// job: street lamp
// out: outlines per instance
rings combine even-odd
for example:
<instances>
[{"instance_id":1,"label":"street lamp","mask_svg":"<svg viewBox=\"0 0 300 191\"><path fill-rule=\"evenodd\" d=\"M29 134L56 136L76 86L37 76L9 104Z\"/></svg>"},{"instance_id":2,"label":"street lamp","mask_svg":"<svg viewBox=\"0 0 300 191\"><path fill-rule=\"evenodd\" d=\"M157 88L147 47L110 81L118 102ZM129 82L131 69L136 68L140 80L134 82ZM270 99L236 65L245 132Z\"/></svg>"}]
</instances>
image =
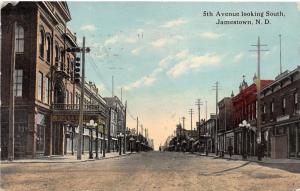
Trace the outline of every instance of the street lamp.
<instances>
[{"instance_id":1,"label":"street lamp","mask_svg":"<svg viewBox=\"0 0 300 191\"><path fill-rule=\"evenodd\" d=\"M130 148L132 154L133 151L133 141L136 140L132 137L129 139L130 143Z\"/></svg>"},{"instance_id":2,"label":"street lamp","mask_svg":"<svg viewBox=\"0 0 300 191\"><path fill-rule=\"evenodd\" d=\"M139 144L140 142L137 136L136 145L136 152L139 152Z\"/></svg>"},{"instance_id":3,"label":"street lamp","mask_svg":"<svg viewBox=\"0 0 300 191\"><path fill-rule=\"evenodd\" d=\"M119 142L119 155L123 154L122 153L122 148L121 150L122 145L121 141L122 143L122 137L124 136L121 132L117 135Z\"/></svg>"},{"instance_id":4,"label":"street lamp","mask_svg":"<svg viewBox=\"0 0 300 191\"><path fill-rule=\"evenodd\" d=\"M94 124L94 120L92 118L89 123L86 123L86 126L89 128L90 132L90 144L89 155L89 159L93 159L93 151L92 147L93 143L93 129L99 124L95 123ZM97 149L96 152L96 158L98 158L98 156ZM98 150L98 146L96 143L96 148L97 146L96 150L97 148ZM97 138L96 137L96 142L97 142Z\"/></svg>"},{"instance_id":5,"label":"street lamp","mask_svg":"<svg viewBox=\"0 0 300 191\"><path fill-rule=\"evenodd\" d=\"M250 129L250 124L246 122L248 121L244 120L243 119L242 123L239 124L239 127L242 128L243 128L243 146L242 151L243 151L242 155L243 159L246 159L247 158L246 143L246 130L249 129Z\"/></svg>"}]
</instances>

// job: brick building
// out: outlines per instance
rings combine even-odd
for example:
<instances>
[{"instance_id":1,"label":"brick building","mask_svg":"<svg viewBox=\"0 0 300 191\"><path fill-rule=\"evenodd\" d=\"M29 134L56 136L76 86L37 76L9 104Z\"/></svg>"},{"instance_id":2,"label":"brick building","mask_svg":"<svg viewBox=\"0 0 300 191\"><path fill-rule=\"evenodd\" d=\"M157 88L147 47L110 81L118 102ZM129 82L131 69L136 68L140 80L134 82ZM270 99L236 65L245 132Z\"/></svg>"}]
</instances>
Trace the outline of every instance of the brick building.
<instances>
[{"instance_id":1,"label":"brick building","mask_svg":"<svg viewBox=\"0 0 300 191\"><path fill-rule=\"evenodd\" d=\"M255 82L249 86L244 79L239 88L239 92L236 96L232 97L233 111L233 115L234 137L234 153L239 154L256 155L256 131L252 130L256 128L256 111L257 97L256 93L257 91ZM262 88L271 83L273 80L261 80L261 86ZM244 121L251 126L251 130L250 128L246 130L244 127L240 127L240 124ZM256 77L252 80L255 81Z\"/></svg>"},{"instance_id":2,"label":"brick building","mask_svg":"<svg viewBox=\"0 0 300 191\"><path fill-rule=\"evenodd\" d=\"M125 122L125 107L121 101L117 96L113 96L115 97L106 97L104 98L107 103L107 107L109 108L110 112L110 119L108 125L108 132L110 132L108 135L108 143L107 147L109 153L112 148L113 152L119 146L118 141L118 137L117 139L118 133L120 133L124 134Z\"/></svg>"},{"instance_id":3,"label":"brick building","mask_svg":"<svg viewBox=\"0 0 300 191\"><path fill-rule=\"evenodd\" d=\"M299 102L300 96L300 68L299 66L291 72L287 71L276 77L274 82L271 83L264 87L261 92L262 106L262 122L263 140L265 152L265 156L273 158L300 158L300 106Z\"/></svg>"},{"instance_id":4,"label":"brick building","mask_svg":"<svg viewBox=\"0 0 300 191\"><path fill-rule=\"evenodd\" d=\"M73 152L76 145L74 140L75 134L79 131L73 128L78 125L79 105L80 92L79 89L80 84L74 84L73 79L74 59L76 55L65 51L68 47L77 47L76 37L67 27L67 22L71 20L71 16L66 2L20 2L14 6L8 4L1 9L2 38L1 45L1 139L1 154L2 158L6 158L8 153L8 139L9 123L8 119L9 97L9 88L10 70L13 58L15 55L15 82L14 86L15 102L15 158L34 157L41 155L62 155L67 153L72 148ZM84 115L84 125L92 119L96 121L100 129L104 127L106 122L106 102L102 99L94 85L90 84L85 84ZM12 44L15 44L15 54L12 50Z\"/></svg>"},{"instance_id":5,"label":"brick building","mask_svg":"<svg viewBox=\"0 0 300 191\"><path fill-rule=\"evenodd\" d=\"M201 133L200 140L200 147L204 147L206 148L203 150L207 150L209 152L215 152L215 144L216 126L216 116L215 114L211 114L209 119L207 121L203 121L200 126ZM202 146L201 145L202 143Z\"/></svg>"},{"instance_id":6,"label":"brick building","mask_svg":"<svg viewBox=\"0 0 300 191\"><path fill-rule=\"evenodd\" d=\"M229 145L234 146L234 135L233 128L234 130L233 119L233 108L232 101L230 97L224 97L218 104L219 110L218 119L219 123L218 124L218 150L225 151L227 151L227 149Z\"/></svg>"}]
</instances>

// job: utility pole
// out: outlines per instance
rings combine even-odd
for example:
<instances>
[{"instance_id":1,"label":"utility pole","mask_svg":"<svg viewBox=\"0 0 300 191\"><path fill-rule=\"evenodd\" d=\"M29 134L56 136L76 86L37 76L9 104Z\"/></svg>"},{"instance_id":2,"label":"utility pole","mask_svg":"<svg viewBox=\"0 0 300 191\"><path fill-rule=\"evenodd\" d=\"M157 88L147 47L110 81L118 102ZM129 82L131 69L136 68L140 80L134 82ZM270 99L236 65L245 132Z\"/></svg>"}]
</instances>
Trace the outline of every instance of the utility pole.
<instances>
[{"instance_id":1,"label":"utility pole","mask_svg":"<svg viewBox=\"0 0 300 191\"><path fill-rule=\"evenodd\" d=\"M14 22L12 28L12 32L11 37L12 41L11 48L11 60L10 79L10 94L9 113L9 129L8 148L8 159L9 161L13 161L14 159L14 130L15 118L14 114L15 106L15 93L14 89L15 79L15 34L16 22Z\"/></svg>"},{"instance_id":2,"label":"utility pole","mask_svg":"<svg viewBox=\"0 0 300 191\"><path fill-rule=\"evenodd\" d=\"M260 71L260 55L261 51L269 51L267 50L262 50L261 47L264 46L268 46L265 44L261 44L260 42L260 38L258 35L258 40L256 45L251 45L257 47L257 49L255 50L250 50L257 52L257 77L256 81L257 93L257 105L256 109L257 117L257 127L258 133L257 137L258 147L258 160L261 160L262 145L261 144L262 138L261 121L261 117L260 102L261 102L260 98L261 88Z\"/></svg>"},{"instance_id":3,"label":"utility pole","mask_svg":"<svg viewBox=\"0 0 300 191\"><path fill-rule=\"evenodd\" d=\"M207 121L207 101L205 101L205 121Z\"/></svg>"},{"instance_id":4,"label":"utility pole","mask_svg":"<svg viewBox=\"0 0 300 191\"><path fill-rule=\"evenodd\" d=\"M124 119L124 140L123 145L124 143L123 150L123 154L127 153L126 152L126 124L127 110L127 101L126 99L125 104ZM122 88L121 89L122 91Z\"/></svg>"},{"instance_id":5,"label":"utility pole","mask_svg":"<svg viewBox=\"0 0 300 191\"><path fill-rule=\"evenodd\" d=\"M80 110L79 115L79 132L77 148L77 160L81 160L82 156L82 145L83 127L83 106L84 96L85 78L85 53L87 53L91 50L87 47L85 47L85 37L83 37L83 42L82 47L80 51L82 52L82 69L81 86L81 94L79 110Z\"/></svg>"},{"instance_id":6,"label":"utility pole","mask_svg":"<svg viewBox=\"0 0 300 191\"><path fill-rule=\"evenodd\" d=\"M192 116L194 113L192 107L189 111L189 112L191 119L191 134L192 132L192 123L193 125L192 120Z\"/></svg>"},{"instance_id":7,"label":"utility pole","mask_svg":"<svg viewBox=\"0 0 300 191\"><path fill-rule=\"evenodd\" d=\"M183 123L183 133L185 136L185 117L182 117Z\"/></svg>"},{"instance_id":8,"label":"utility pole","mask_svg":"<svg viewBox=\"0 0 300 191\"><path fill-rule=\"evenodd\" d=\"M279 34L280 46L280 74L282 74L282 55L281 52L282 54L281 49L281 34Z\"/></svg>"},{"instance_id":9,"label":"utility pole","mask_svg":"<svg viewBox=\"0 0 300 191\"><path fill-rule=\"evenodd\" d=\"M139 138L138 134L139 136L138 131L139 121L137 116L137 141L136 139L137 146L136 144L137 148L136 146L136 151L139 152Z\"/></svg>"},{"instance_id":10,"label":"utility pole","mask_svg":"<svg viewBox=\"0 0 300 191\"><path fill-rule=\"evenodd\" d=\"M197 99L196 102L196 106L198 106L198 127L197 125L198 136L199 152L200 150L200 132L201 134L200 130L200 126L201 124L200 125L201 119L200 113L201 115L200 111L201 107L202 104L201 99Z\"/></svg>"},{"instance_id":11,"label":"utility pole","mask_svg":"<svg viewBox=\"0 0 300 191\"><path fill-rule=\"evenodd\" d=\"M212 90L216 90L216 104L215 108L216 112L215 113L216 117L215 124L215 153L217 156L218 152L218 135L217 137L218 129L218 95L219 87L219 83L218 81L215 83L216 85L212 87L216 88Z\"/></svg>"}]
</instances>

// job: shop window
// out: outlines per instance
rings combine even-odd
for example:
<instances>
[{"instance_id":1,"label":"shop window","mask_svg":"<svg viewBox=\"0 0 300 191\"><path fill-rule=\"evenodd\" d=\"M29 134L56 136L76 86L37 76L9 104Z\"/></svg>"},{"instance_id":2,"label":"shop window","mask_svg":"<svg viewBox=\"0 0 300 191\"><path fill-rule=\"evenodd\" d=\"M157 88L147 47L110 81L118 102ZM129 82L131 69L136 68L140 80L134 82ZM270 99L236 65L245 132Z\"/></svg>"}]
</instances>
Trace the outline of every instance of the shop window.
<instances>
[{"instance_id":1,"label":"shop window","mask_svg":"<svg viewBox=\"0 0 300 191\"><path fill-rule=\"evenodd\" d=\"M23 53L24 51L24 30L22 26L18 24L17 25L15 31L15 52L18 53Z\"/></svg>"},{"instance_id":2,"label":"shop window","mask_svg":"<svg viewBox=\"0 0 300 191\"><path fill-rule=\"evenodd\" d=\"M22 97L22 93L23 77L23 70L21 70L17 69L16 71L15 69L15 79L14 88L14 92L16 97Z\"/></svg>"},{"instance_id":3,"label":"shop window","mask_svg":"<svg viewBox=\"0 0 300 191\"><path fill-rule=\"evenodd\" d=\"M286 130L284 126L280 127L276 127L276 129L275 132L276 130L276 135L285 135L286 134Z\"/></svg>"},{"instance_id":4,"label":"shop window","mask_svg":"<svg viewBox=\"0 0 300 191\"><path fill-rule=\"evenodd\" d=\"M36 152L38 153L42 153L44 152L45 144L45 131L46 123L46 119L45 115L38 113L36 117L36 122L37 126L36 133Z\"/></svg>"}]
</instances>

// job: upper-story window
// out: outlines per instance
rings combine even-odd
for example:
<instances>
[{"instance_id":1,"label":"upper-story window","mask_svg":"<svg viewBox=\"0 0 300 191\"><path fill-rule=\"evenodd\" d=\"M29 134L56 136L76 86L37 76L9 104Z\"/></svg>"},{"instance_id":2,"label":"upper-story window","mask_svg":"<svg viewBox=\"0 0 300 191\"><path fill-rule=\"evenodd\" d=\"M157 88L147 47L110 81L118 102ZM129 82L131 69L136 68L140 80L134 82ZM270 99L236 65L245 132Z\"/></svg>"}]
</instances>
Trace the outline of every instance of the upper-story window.
<instances>
[{"instance_id":1,"label":"upper-story window","mask_svg":"<svg viewBox=\"0 0 300 191\"><path fill-rule=\"evenodd\" d=\"M15 81L14 86L15 96L20 97L22 96L22 92L23 78L23 70L16 69L15 72Z\"/></svg>"},{"instance_id":2,"label":"upper-story window","mask_svg":"<svg viewBox=\"0 0 300 191\"><path fill-rule=\"evenodd\" d=\"M61 61L60 59L61 65L61 70L64 70L64 52L62 48L60 48L60 57Z\"/></svg>"},{"instance_id":3,"label":"upper-story window","mask_svg":"<svg viewBox=\"0 0 300 191\"><path fill-rule=\"evenodd\" d=\"M298 112L297 111L298 101L298 93L294 93L294 113Z\"/></svg>"},{"instance_id":4,"label":"upper-story window","mask_svg":"<svg viewBox=\"0 0 300 191\"><path fill-rule=\"evenodd\" d=\"M23 53L24 51L24 30L22 26L18 24L17 24L15 32L15 52L18 53Z\"/></svg>"},{"instance_id":5,"label":"upper-story window","mask_svg":"<svg viewBox=\"0 0 300 191\"><path fill-rule=\"evenodd\" d=\"M283 116L285 114L286 104L286 98L282 98L282 110Z\"/></svg>"},{"instance_id":6,"label":"upper-story window","mask_svg":"<svg viewBox=\"0 0 300 191\"><path fill-rule=\"evenodd\" d=\"M39 46L39 50L41 51L39 51L40 57L44 58L44 31L42 30L40 30Z\"/></svg>"},{"instance_id":7,"label":"upper-story window","mask_svg":"<svg viewBox=\"0 0 300 191\"><path fill-rule=\"evenodd\" d=\"M69 75L70 71L70 59L71 58L67 57L67 72Z\"/></svg>"},{"instance_id":8,"label":"upper-story window","mask_svg":"<svg viewBox=\"0 0 300 191\"><path fill-rule=\"evenodd\" d=\"M38 73L38 77L37 75L38 83L38 100L42 101L43 99L43 73L39 72Z\"/></svg>"},{"instance_id":9,"label":"upper-story window","mask_svg":"<svg viewBox=\"0 0 300 191\"><path fill-rule=\"evenodd\" d=\"M274 102L273 100L270 104L270 114L273 115L274 109Z\"/></svg>"},{"instance_id":10,"label":"upper-story window","mask_svg":"<svg viewBox=\"0 0 300 191\"><path fill-rule=\"evenodd\" d=\"M50 94L49 90L49 86L50 82L49 84L50 81L48 77L45 77L45 83L44 90L45 94L44 99L44 103L47 103L48 105L49 101L49 94Z\"/></svg>"},{"instance_id":11,"label":"upper-story window","mask_svg":"<svg viewBox=\"0 0 300 191\"><path fill-rule=\"evenodd\" d=\"M60 49L59 51L59 46L57 45L55 45L55 66L58 66L58 64L60 56L60 51L59 53Z\"/></svg>"},{"instance_id":12,"label":"upper-story window","mask_svg":"<svg viewBox=\"0 0 300 191\"><path fill-rule=\"evenodd\" d=\"M47 42L46 46L47 44L47 61L50 62L51 58L51 40L50 36L48 36L46 42L47 40L46 44Z\"/></svg>"}]
</instances>

